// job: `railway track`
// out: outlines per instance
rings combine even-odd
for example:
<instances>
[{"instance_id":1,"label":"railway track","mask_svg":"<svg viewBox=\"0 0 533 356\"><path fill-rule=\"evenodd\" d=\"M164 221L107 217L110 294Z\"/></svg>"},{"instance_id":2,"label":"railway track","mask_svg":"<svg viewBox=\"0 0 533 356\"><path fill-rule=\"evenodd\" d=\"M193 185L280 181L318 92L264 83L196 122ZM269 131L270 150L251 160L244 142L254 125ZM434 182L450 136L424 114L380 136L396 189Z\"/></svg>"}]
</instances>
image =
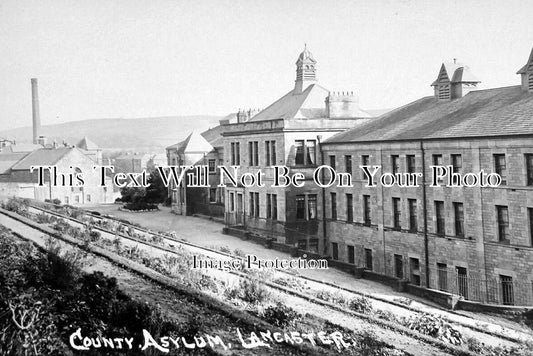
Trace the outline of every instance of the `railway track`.
<instances>
[{"instance_id":1,"label":"railway track","mask_svg":"<svg viewBox=\"0 0 533 356\"><path fill-rule=\"evenodd\" d=\"M228 282L236 282L243 279L251 279L257 281L295 306L302 305L308 302L314 306L312 311L318 314L326 313L333 314L336 320L355 319L365 322L367 327L378 324L381 328L405 335L424 343L436 346L439 350L456 351L456 347L418 333L389 321L378 319L369 315L348 310L343 306L316 298L310 291L325 290L342 294L348 299L362 294L336 286L332 284L297 275L284 270L277 270L273 272L278 276L283 276L308 287L306 290L297 290L276 283L276 278L269 280L258 279L252 275L239 271L232 270L224 271L216 269L208 271L214 278ZM156 256L160 256L164 254L178 254L174 247L180 246L190 253L218 260L228 261L237 257L226 253L196 245L172 236L165 235L123 222L111 217L99 216L83 211L92 221L92 229L100 232L103 238L112 239L120 239L126 246L136 246ZM475 338L489 345L517 346L525 340L518 338L513 338L468 325L452 322L454 326L466 336ZM391 310L398 316L418 314L422 313L407 306L390 303L382 299L366 296L370 299L375 309ZM37 214L45 214L63 219L73 226L82 227L86 226L86 222L51 210L33 205L29 207L30 212ZM349 327L357 326L345 320L341 325ZM153 243L147 240L156 236L159 243ZM394 344L394 338L387 337L385 332L381 337L388 339ZM111 226L112 229L105 228L99 225ZM409 352L410 347L404 350ZM527 339L528 335L522 335Z\"/></svg>"}]
</instances>

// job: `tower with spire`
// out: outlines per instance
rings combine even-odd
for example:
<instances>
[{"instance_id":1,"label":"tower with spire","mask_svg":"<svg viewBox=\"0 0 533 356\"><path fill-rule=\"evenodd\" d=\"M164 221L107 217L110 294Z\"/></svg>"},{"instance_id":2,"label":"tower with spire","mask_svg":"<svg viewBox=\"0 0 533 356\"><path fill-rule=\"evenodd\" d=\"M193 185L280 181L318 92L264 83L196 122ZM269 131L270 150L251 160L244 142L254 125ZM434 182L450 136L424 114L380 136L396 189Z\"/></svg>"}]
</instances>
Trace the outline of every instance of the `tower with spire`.
<instances>
[{"instance_id":1,"label":"tower with spire","mask_svg":"<svg viewBox=\"0 0 533 356\"><path fill-rule=\"evenodd\" d=\"M305 44L303 52L299 56L296 62L297 69L296 70L295 93L300 93L304 90L310 85L316 83L316 61L311 53L307 48L307 45Z\"/></svg>"}]
</instances>

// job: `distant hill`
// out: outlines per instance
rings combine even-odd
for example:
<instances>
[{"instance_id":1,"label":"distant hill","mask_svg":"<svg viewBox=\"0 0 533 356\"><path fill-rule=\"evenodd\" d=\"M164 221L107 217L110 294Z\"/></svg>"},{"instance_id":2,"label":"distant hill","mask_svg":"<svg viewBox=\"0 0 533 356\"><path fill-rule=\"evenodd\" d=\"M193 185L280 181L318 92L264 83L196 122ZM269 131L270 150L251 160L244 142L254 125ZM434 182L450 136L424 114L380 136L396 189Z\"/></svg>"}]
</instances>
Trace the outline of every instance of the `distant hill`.
<instances>
[{"instance_id":1,"label":"distant hill","mask_svg":"<svg viewBox=\"0 0 533 356\"><path fill-rule=\"evenodd\" d=\"M192 131L202 132L217 125L222 117L216 116L201 115L195 116L154 117L150 118L120 119L111 118L107 119L91 119L51 125L45 125L41 127L41 134L47 137L49 143L56 139L60 144L65 140L71 144L75 144L85 136L104 149L148 151L157 151L182 140ZM21 143L29 143L32 139L32 126L0 131L0 137L14 139Z\"/></svg>"}]
</instances>

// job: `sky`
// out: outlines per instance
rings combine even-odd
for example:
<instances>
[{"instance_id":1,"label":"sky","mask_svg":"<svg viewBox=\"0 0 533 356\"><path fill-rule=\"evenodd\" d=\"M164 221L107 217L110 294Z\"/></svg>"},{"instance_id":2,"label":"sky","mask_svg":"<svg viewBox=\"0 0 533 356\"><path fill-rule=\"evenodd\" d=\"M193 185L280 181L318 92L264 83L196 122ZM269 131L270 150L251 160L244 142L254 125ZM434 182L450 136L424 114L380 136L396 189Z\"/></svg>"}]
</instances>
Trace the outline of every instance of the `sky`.
<instances>
[{"instance_id":1,"label":"sky","mask_svg":"<svg viewBox=\"0 0 533 356\"><path fill-rule=\"evenodd\" d=\"M518 69L525 64L533 47L533 0L478 1L386 0L363 1L345 0L230 0L102 0L52 1L0 0L0 130L31 125L31 95L30 78L38 78L42 125L94 118L128 118L188 115L226 115L240 108L264 108L293 88L295 77L295 62L305 43L317 61L317 75L320 84L331 91L355 91L363 109L381 109L397 107L432 93L430 85L437 76L441 62L454 60L467 64L481 82L482 89L519 84Z\"/></svg>"}]
</instances>

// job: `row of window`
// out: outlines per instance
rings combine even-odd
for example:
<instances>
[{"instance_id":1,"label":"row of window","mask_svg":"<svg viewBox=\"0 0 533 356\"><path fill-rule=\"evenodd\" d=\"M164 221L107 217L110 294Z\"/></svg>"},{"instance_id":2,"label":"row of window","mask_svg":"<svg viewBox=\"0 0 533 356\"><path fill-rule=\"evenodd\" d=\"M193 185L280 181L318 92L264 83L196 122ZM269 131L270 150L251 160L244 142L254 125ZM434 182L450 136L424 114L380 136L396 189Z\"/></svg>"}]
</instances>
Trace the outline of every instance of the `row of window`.
<instances>
[{"instance_id":1,"label":"row of window","mask_svg":"<svg viewBox=\"0 0 533 356\"><path fill-rule=\"evenodd\" d=\"M447 264L443 263L437 263L437 286L439 290L447 292L455 292L468 300L469 298L469 284L474 285L476 281L469 278L467 268L456 266L453 273L449 270ZM505 305L514 305L514 298L513 277L505 275L499 275L499 279L501 302ZM418 258L410 257L408 261L408 278L414 285L420 285L421 277L420 262ZM405 275L404 256L400 254L393 254L393 272L394 276L400 279L405 279ZM365 247L364 252L364 268L370 271L373 270L373 250ZM346 244L347 262L351 264L355 264L355 246ZM331 242L332 260L339 260L339 244L335 242ZM450 274L456 279L453 288L450 286L449 279Z\"/></svg>"},{"instance_id":2,"label":"row of window","mask_svg":"<svg viewBox=\"0 0 533 356\"><path fill-rule=\"evenodd\" d=\"M267 166L276 165L276 141L272 140L266 140L265 143L265 162ZM259 141L248 141L248 162L249 166L259 166ZM232 142L230 145L230 161L231 165L240 165L241 161L240 156L240 142Z\"/></svg>"},{"instance_id":3,"label":"row of window","mask_svg":"<svg viewBox=\"0 0 533 356\"><path fill-rule=\"evenodd\" d=\"M74 195L74 202L76 203L80 203L80 195ZM87 193L85 201L87 203L91 202L91 195ZM65 204L70 204L70 198L67 196L65 196L64 201Z\"/></svg>"},{"instance_id":4,"label":"row of window","mask_svg":"<svg viewBox=\"0 0 533 356\"><path fill-rule=\"evenodd\" d=\"M498 241L509 243L510 239L508 210L508 206L496 206L498 233ZM464 238L465 234L464 221L464 210L463 203L459 202L453 202L454 230L456 237ZM435 223L435 233L444 237L446 224L444 201L434 201ZM409 216L407 229L411 232L418 232L418 226L417 199L407 199L408 216ZM402 211L400 198L392 197L392 217L393 229L402 230L402 221L401 217ZM370 195L363 195L363 223L366 225L371 225L371 216ZM353 210L353 194L346 194L346 221L350 223L354 221ZM337 193L330 193L331 215L331 220L337 220ZM530 239L531 246L533 246L533 208L528 208L528 212ZM301 199L302 214L297 215L297 219L305 219L303 214L304 200L303 195ZM316 206L316 194L314 197Z\"/></svg>"},{"instance_id":5,"label":"row of window","mask_svg":"<svg viewBox=\"0 0 533 356\"><path fill-rule=\"evenodd\" d=\"M363 217L363 224L367 225L371 225L371 204L369 195L363 195L362 203ZM346 212L347 222L354 222L353 207L353 194L346 194ZM337 211L337 194L333 192L330 193L331 213L331 220L338 220Z\"/></svg>"},{"instance_id":6,"label":"row of window","mask_svg":"<svg viewBox=\"0 0 533 356\"><path fill-rule=\"evenodd\" d=\"M266 219L278 220L278 207L277 194L266 193ZM247 215L253 217L259 218L261 214L260 196L258 192L249 192L249 202ZM236 207L239 203L235 203L235 199L243 196L240 194L235 195L235 192L229 192L229 208L230 212L236 212ZM237 210L243 209L240 206ZM242 213L242 211L237 211L238 213Z\"/></svg>"},{"instance_id":7,"label":"row of window","mask_svg":"<svg viewBox=\"0 0 533 356\"><path fill-rule=\"evenodd\" d=\"M316 165L316 154L317 140L295 140L295 165ZM272 140L266 140L264 149L266 166L277 165L276 141ZM248 141L248 160L249 166L259 166L259 148L260 146L258 141ZM231 165L240 165L240 142L232 142L230 145L230 159Z\"/></svg>"},{"instance_id":8,"label":"row of window","mask_svg":"<svg viewBox=\"0 0 533 356\"><path fill-rule=\"evenodd\" d=\"M479 281L468 276L467 268L456 266L454 271L450 271L446 263L437 263L438 290L448 292L456 292L465 299L468 300L470 292L469 289L470 284L475 290ZM513 276L499 275L499 294L501 299L501 303L505 305L515 305L514 298ZM449 282L449 276L455 278L454 284L456 290L452 291Z\"/></svg>"},{"instance_id":9,"label":"row of window","mask_svg":"<svg viewBox=\"0 0 533 356\"><path fill-rule=\"evenodd\" d=\"M506 154L493 154L494 172L499 174L502 178L502 185L507 184L507 173ZM524 154L526 173L526 183L529 187L533 185L533 154ZM461 154L450 154L450 161L454 173L462 173L463 165L463 159ZM406 162L405 163L407 173L415 173L417 168L415 155L406 155L405 158ZM400 172L400 155L390 155L391 173L395 174ZM352 174L353 172L353 162L351 155L344 155L345 168L345 172ZM432 165L437 166L443 166L443 154L432 154ZM336 155L329 155L329 164L332 168L336 167ZM369 155L361 155L361 165L369 165ZM360 173L363 180L365 177L363 172Z\"/></svg>"}]
</instances>

